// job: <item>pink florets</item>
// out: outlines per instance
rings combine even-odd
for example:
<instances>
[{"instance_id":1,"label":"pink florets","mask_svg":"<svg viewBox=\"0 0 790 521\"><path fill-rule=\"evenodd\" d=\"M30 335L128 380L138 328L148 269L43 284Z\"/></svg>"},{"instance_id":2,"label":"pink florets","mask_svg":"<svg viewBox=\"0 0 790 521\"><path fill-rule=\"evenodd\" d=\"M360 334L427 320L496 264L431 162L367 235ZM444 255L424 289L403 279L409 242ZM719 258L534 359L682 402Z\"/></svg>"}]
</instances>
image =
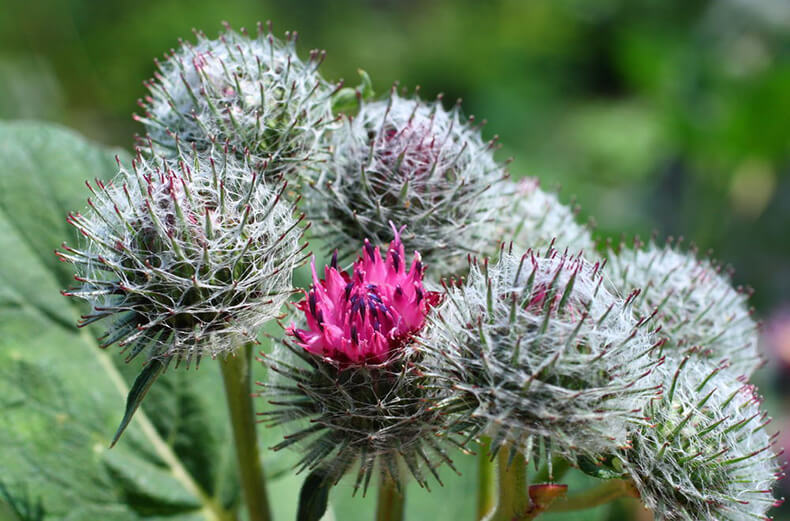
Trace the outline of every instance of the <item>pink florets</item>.
<instances>
[{"instance_id":1,"label":"pink florets","mask_svg":"<svg viewBox=\"0 0 790 521\"><path fill-rule=\"evenodd\" d=\"M379 249L365 240L363 252L354 264L352 276L337 268L336 254L330 266L325 267L323 280L319 279L313 261L312 265L313 285L296 307L305 313L307 329L298 329L292 324L286 332L295 337L298 344L311 353L343 363L358 364L376 364L386 362L394 351L402 347L424 324L429 309L439 301L439 293L425 291L422 282L424 268L419 253L415 252L411 267L406 271L404 247L394 226L395 238L390 244L385 258L381 257Z\"/></svg>"}]
</instances>

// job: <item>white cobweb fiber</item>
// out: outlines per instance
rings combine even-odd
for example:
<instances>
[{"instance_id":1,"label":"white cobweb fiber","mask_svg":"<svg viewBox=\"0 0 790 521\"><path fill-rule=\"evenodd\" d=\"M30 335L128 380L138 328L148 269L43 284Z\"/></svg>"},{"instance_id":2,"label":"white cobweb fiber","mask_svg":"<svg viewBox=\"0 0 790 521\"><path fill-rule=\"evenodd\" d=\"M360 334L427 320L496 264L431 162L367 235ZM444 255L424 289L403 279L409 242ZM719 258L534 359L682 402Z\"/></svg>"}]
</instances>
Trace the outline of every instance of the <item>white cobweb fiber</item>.
<instances>
[{"instance_id":1,"label":"white cobweb fiber","mask_svg":"<svg viewBox=\"0 0 790 521\"><path fill-rule=\"evenodd\" d=\"M660 334L669 340L664 348L666 356L678 361L688 354L708 362L712 368L725 362L728 371L735 377L743 375L748 378L763 362L758 351L759 331L748 303L748 292L740 288L735 289L727 273L711 261L683 251L670 245L659 246L652 242L643 247L611 252L606 268L607 275L618 291L627 294L635 288L641 288L641 293L634 301L635 310L644 317L655 313L654 324L661 327Z\"/></svg>"},{"instance_id":2,"label":"white cobweb fiber","mask_svg":"<svg viewBox=\"0 0 790 521\"><path fill-rule=\"evenodd\" d=\"M542 257L530 251L522 255L504 251L496 264L473 262L467 281L450 285L423 339L427 354L424 370L435 378L438 386L444 386L447 399L465 410L471 431L486 432L492 437L494 451L509 441L530 458L542 444L545 452L565 455L588 454L625 445L629 423L639 419L645 402L658 391L650 373L657 362L655 337L634 317L628 300L618 298L603 286L599 265L552 250Z\"/></svg>"}]
</instances>

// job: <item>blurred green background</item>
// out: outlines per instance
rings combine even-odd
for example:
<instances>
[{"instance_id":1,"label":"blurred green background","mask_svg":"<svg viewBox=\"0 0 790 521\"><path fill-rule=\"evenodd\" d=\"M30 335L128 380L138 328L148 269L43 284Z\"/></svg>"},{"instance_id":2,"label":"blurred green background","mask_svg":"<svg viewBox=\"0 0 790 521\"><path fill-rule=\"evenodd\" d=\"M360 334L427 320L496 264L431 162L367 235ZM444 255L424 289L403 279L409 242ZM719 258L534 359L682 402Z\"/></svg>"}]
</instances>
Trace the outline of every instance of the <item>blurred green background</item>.
<instances>
[{"instance_id":1,"label":"blurred green background","mask_svg":"<svg viewBox=\"0 0 790 521\"><path fill-rule=\"evenodd\" d=\"M0 119L34 118L60 122L104 143L129 148L140 127L129 117L145 92L141 82L153 73L152 57L160 56L197 27L214 37L225 19L237 28L272 19L276 33L298 30L301 51L317 47L329 50L323 73L329 79L346 78L351 86L358 83L357 68L368 70L380 94L396 81L410 90L419 85L424 98L443 92L447 101L463 97L465 112L487 120L485 137L500 136L502 160L513 155L512 174L538 176L546 187L562 186L561 199L580 203L582 219L595 218L599 237L682 236L735 268L735 283L754 286L757 314L767 321L765 345L770 362L759 378L771 414L782 418L790 387L782 376L790 365L790 69L790 3L786 0L498 0L494 1L408 0L177 1L1 0L0 5ZM636 519L627 509L614 509L611 519ZM777 512L779 518L790 519L790 513Z\"/></svg>"}]
</instances>

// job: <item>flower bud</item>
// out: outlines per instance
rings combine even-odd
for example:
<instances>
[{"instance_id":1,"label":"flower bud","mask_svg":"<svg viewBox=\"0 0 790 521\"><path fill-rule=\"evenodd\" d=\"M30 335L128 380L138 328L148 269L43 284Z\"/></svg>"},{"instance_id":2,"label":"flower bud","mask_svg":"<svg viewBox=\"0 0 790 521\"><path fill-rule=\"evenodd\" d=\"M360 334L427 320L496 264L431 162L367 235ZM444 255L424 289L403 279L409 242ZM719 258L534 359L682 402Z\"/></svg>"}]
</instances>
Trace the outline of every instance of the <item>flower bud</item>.
<instances>
[{"instance_id":1,"label":"flower bud","mask_svg":"<svg viewBox=\"0 0 790 521\"><path fill-rule=\"evenodd\" d=\"M84 237L84 245L75 249L64 244L57 256L76 267L78 285L63 294L86 300L92 308L79 323L80 328L104 319L108 332L100 339L102 348L118 343L130 360L145 350L148 358L191 360L207 355L212 357L229 352L244 342L255 341L259 327L279 314L282 304L292 292L291 272L301 259L299 218L293 216L293 207L280 199L286 185L276 186L271 179L250 167L247 156L241 161L234 152L210 150L203 154L183 155L176 159L147 158L138 152L130 171L121 165L119 174L109 184L98 180L88 186L92 194L86 214L70 213L68 220Z\"/></svg>"},{"instance_id":2,"label":"flower bud","mask_svg":"<svg viewBox=\"0 0 790 521\"><path fill-rule=\"evenodd\" d=\"M157 62L158 72L147 85L150 93L141 104L145 114L136 118L143 122L157 152L172 155L176 153L179 139L190 144L194 143L200 151L227 142L240 153L249 151L254 164L263 161L270 162L268 173L287 173L310 155L326 125L332 122L331 97L335 89L322 79L317 70L324 57L324 52L312 51L306 63L299 58L295 49L296 33L286 33L286 42L280 41L258 24L257 37L235 32L228 27L216 40L209 39L201 32L196 32L197 43L184 42L162 62Z\"/></svg>"},{"instance_id":3,"label":"flower bud","mask_svg":"<svg viewBox=\"0 0 790 521\"><path fill-rule=\"evenodd\" d=\"M745 290L733 288L730 279L721 267L706 259L697 259L695 255L682 252L671 246L660 247L651 242L645 248L625 249L610 255L607 265L607 273L613 285L623 294L628 294L635 288L641 288L641 293L634 301L634 310L646 318L652 316L651 321L668 340L664 348L665 355L677 362L687 355L707 361L711 369L723 364L732 377L749 376L763 363L758 351L758 327L748 306L748 294Z\"/></svg>"},{"instance_id":4,"label":"flower bud","mask_svg":"<svg viewBox=\"0 0 790 521\"><path fill-rule=\"evenodd\" d=\"M648 330L634 318L629 306L633 296L626 300L619 299L603 286L599 265L551 250L543 258L530 251L521 256L505 250L495 264L472 262L468 280L447 286L444 299L421 338L427 353L422 371L436 379L436 386L444 387L447 407L463 417L471 437L484 432L492 438L492 451L496 452L508 441L528 458L537 457L541 445L550 459L551 453L567 456L594 453L605 447L619 447L626 443L628 422L638 419L645 402L658 391L648 377L656 363L657 343Z\"/></svg>"},{"instance_id":5,"label":"flower bud","mask_svg":"<svg viewBox=\"0 0 790 521\"><path fill-rule=\"evenodd\" d=\"M432 103L402 98L393 92L387 100L363 103L356 116L346 118L343 127L330 135L332 158L321 166L311 193L306 194L308 214L318 230L330 244L342 244L341 257L358 249L365 237L377 244L386 242L390 236L389 221L405 224L404 244L421 252L424 260L439 274L453 273L453 266L465 263L467 252L475 252L489 239L482 237L483 227L503 204L490 188L506 176L505 171L493 158L493 143L483 143L478 129L461 117L459 106L447 112L439 101Z\"/></svg>"}]
</instances>

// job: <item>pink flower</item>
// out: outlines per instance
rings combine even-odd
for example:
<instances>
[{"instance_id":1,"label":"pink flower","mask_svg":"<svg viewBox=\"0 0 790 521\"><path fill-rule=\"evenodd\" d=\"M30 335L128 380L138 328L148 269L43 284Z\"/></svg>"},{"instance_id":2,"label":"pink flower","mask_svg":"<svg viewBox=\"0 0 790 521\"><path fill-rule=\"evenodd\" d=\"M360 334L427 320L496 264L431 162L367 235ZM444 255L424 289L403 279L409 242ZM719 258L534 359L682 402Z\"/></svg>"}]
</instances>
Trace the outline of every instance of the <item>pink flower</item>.
<instances>
[{"instance_id":1,"label":"pink flower","mask_svg":"<svg viewBox=\"0 0 790 521\"><path fill-rule=\"evenodd\" d=\"M385 362L423 327L427 313L439 300L439 293L425 291L422 282L424 268L419 253L415 252L411 267L406 271L404 247L394 226L395 238L390 244L385 258L365 239L363 253L354 264L352 276L337 268L337 253L329 266L324 267L324 280L319 279L312 261L313 285L296 307L305 313L307 329L298 329L292 324L286 332L297 339L299 345L311 353L345 364L377 364Z\"/></svg>"}]
</instances>

